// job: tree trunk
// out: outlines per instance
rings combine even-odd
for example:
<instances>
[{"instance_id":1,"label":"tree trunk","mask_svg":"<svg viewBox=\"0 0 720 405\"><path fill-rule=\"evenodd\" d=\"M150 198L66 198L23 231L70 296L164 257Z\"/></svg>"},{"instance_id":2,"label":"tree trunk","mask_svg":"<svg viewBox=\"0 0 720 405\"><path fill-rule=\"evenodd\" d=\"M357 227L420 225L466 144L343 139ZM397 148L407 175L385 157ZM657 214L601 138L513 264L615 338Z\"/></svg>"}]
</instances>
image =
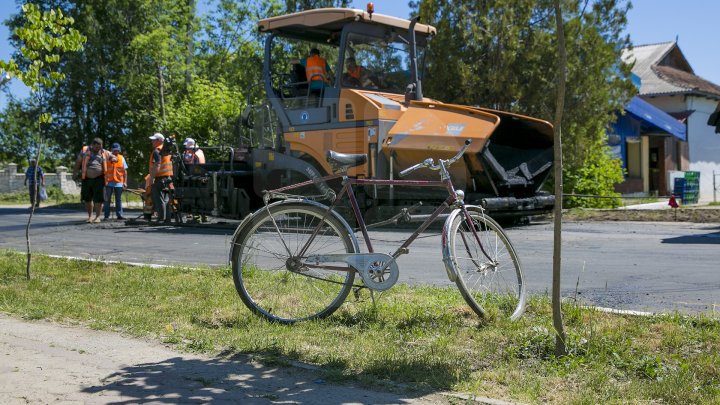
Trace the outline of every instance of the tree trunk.
<instances>
[{"instance_id":1,"label":"tree trunk","mask_svg":"<svg viewBox=\"0 0 720 405\"><path fill-rule=\"evenodd\" d=\"M166 119L165 107L164 92L164 80L162 72L162 66L158 65L157 67L158 83L159 98L161 113L161 117L164 125Z\"/></svg>"},{"instance_id":2,"label":"tree trunk","mask_svg":"<svg viewBox=\"0 0 720 405\"><path fill-rule=\"evenodd\" d=\"M566 337L563 325L560 290L561 284L562 203L563 198L562 157L562 148L561 125L564 107L566 71L566 54L563 21L559 0L554 0L554 5L557 29L558 49L558 64L557 85L558 89L554 122L554 175L555 179L554 236L553 263L552 297L553 319L556 335L555 355L561 356L566 354Z\"/></svg>"},{"instance_id":3,"label":"tree trunk","mask_svg":"<svg viewBox=\"0 0 720 405\"><path fill-rule=\"evenodd\" d=\"M195 12L196 7L195 0L188 0L188 11L187 40L186 68L185 73L185 80L186 90L188 90L190 86L192 77L192 68L194 48L193 33L193 24Z\"/></svg>"},{"instance_id":4,"label":"tree trunk","mask_svg":"<svg viewBox=\"0 0 720 405\"><path fill-rule=\"evenodd\" d=\"M25 232L27 252L26 265L26 279L31 280L31 268L32 256L31 251L30 228L35 209L36 204L39 204L38 170L40 166L40 162L43 143L42 142L42 135L41 131L42 125L42 92L38 96L38 108L39 112L38 121L38 134L37 151L35 159L36 163L34 168L33 179L34 188L33 191L35 194L26 226Z\"/></svg>"}]
</instances>

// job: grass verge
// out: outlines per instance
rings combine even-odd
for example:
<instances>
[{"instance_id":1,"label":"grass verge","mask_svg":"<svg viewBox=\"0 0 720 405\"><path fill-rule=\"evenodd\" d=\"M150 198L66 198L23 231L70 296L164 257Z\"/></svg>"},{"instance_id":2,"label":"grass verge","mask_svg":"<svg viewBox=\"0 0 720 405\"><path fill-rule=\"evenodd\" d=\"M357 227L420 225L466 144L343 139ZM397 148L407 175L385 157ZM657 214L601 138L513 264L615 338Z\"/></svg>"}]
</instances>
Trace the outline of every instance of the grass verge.
<instances>
[{"instance_id":1,"label":"grass verge","mask_svg":"<svg viewBox=\"0 0 720 405\"><path fill-rule=\"evenodd\" d=\"M24 256L11 251L0 252L0 312L30 319L46 319L159 340L182 350L213 354L254 353L266 364L286 364L292 359L320 365L329 381L351 380L374 388L387 383L403 383L418 391L452 390L514 401L564 403L720 403L720 323L711 316L678 316L634 317L603 313L566 304L564 310L570 355L558 358L553 355L554 341L550 304L545 297L532 297L526 315L515 324L494 318L481 323L467 307L455 288L397 286L382 295L374 307L364 292L359 302L352 298L328 319L289 326L268 323L251 314L242 304L235 291L229 269L207 268L194 269L134 267L34 256L34 279L28 282L24 277Z\"/></svg>"},{"instance_id":2,"label":"grass verge","mask_svg":"<svg viewBox=\"0 0 720 405\"><path fill-rule=\"evenodd\" d=\"M77 195L72 195L63 193L58 186L51 186L46 188L49 198L41 203L42 206L57 205L69 206L80 205L80 197ZM6 205L29 204L29 197L27 191L20 191L22 192L0 193L0 205ZM142 199L140 196L127 192L123 194L123 203L142 203Z\"/></svg>"}]
</instances>

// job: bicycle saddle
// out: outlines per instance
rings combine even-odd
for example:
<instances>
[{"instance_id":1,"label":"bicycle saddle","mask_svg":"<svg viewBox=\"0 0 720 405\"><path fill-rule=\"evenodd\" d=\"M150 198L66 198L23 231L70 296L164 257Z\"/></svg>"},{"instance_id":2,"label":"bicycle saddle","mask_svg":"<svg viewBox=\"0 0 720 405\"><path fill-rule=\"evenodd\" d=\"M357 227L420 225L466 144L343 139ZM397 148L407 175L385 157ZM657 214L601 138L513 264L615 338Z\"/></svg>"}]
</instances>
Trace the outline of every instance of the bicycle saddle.
<instances>
[{"instance_id":1,"label":"bicycle saddle","mask_svg":"<svg viewBox=\"0 0 720 405\"><path fill-rule=\"evenodd\" d=\"M342 169L347 170L348 168L358 166L367 163L367 154L344 154L329 150L327 153L327 160L330 165L335 169Z\"/></svg>"}]
</instances>

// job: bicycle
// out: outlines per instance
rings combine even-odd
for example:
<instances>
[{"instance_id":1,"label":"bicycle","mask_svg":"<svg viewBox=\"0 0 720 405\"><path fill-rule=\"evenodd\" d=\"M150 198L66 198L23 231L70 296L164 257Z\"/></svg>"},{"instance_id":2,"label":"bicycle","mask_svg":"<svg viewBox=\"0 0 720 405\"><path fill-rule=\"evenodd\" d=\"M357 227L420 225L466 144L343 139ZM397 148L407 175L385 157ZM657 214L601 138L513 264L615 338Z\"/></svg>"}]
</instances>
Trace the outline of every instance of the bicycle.
<instances>
[{"instance_id":1,"label":"bicycle","mask_svg":"<svg viewBox=\"0 0 720 405\"><path fill-rule=\"evenodd\" d=\"M448 208L453 208L445 221L442 232L442 253L447 275L456 285L467 304L482 318L490 313L516 321L525 310L525 287L519 258L503 229L478 206L464 204L464 191L454 188L447 168L464 154L472 141L468 140L452 159L440 160L436 165L431 157L399 173L401 178L423 167L440 173L440 181L360 179L347 177L346 169L365 163L368 155L328 153L328 160L339 173L264 192L265 206L249 216L239 225L233 236L230 256L235 287L245 305L253 312L269 320L287 324L329 316L342 305L352 288L368 288L372 291L386 291L398 281L399 269L396 260L400 255L408 253L410 244ZM377 253L373 247L353 189L354 185L445 187L449 197L391 254ZM330 196L331 204L327 205L285 192L319 182L342 178L343 185L337 196ZM362 254L356 233L335 208L343 196L347 197L368 252ZM361 277L362 284L354 284L356 273Z\"/></svg>"}]
</instances>

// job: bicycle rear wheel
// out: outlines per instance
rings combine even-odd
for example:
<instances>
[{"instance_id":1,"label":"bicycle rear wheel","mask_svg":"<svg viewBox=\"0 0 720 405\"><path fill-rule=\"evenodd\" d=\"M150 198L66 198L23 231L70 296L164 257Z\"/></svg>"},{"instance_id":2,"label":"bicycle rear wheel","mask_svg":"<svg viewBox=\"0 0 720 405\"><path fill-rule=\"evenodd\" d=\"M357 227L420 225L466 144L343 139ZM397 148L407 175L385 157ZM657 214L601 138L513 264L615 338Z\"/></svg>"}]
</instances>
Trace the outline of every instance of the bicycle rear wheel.
<instances>
[{"instance_id":1,"label":"bicycle rear wheel","mask_svg":"<svg viewBox=\"0 0 720 405\"><path fill-rule=\"evenodd\" d=\"M352 253L357 250L348 227L330 213L323 219L328 209L302 202L284 202L271 205L256 212L233 237L231 255L235 287L246 306L256 313L272 321L287 323L326 317L333 313L343 302L352 288L356 271L344 263L331 263L333 270L326 269L303 262L308 255L325 254ZM300 251L312 236L313 239L303 257L299 256ZM318 234L312 235L316 228Z\"/></svg>"},{"instance_id":2,"label":"bicycle rear wheel","mask_svg":"<svg viewBox=\"0 0 720 405\"><path fill-rule=\"evenodd\" d=\"M494 316L516 320L523 314L525 307L525 289L520 262L510 241L500 225L487 215L478 207L468 206L467 210L480 243L475 237L463 212L459 211L450 225L447 244L444 248L446 264L453 266L454 272L457 276L455 282L463 297L470 307L480 316L484 318Z\"/></svg>"}]
</instances>

